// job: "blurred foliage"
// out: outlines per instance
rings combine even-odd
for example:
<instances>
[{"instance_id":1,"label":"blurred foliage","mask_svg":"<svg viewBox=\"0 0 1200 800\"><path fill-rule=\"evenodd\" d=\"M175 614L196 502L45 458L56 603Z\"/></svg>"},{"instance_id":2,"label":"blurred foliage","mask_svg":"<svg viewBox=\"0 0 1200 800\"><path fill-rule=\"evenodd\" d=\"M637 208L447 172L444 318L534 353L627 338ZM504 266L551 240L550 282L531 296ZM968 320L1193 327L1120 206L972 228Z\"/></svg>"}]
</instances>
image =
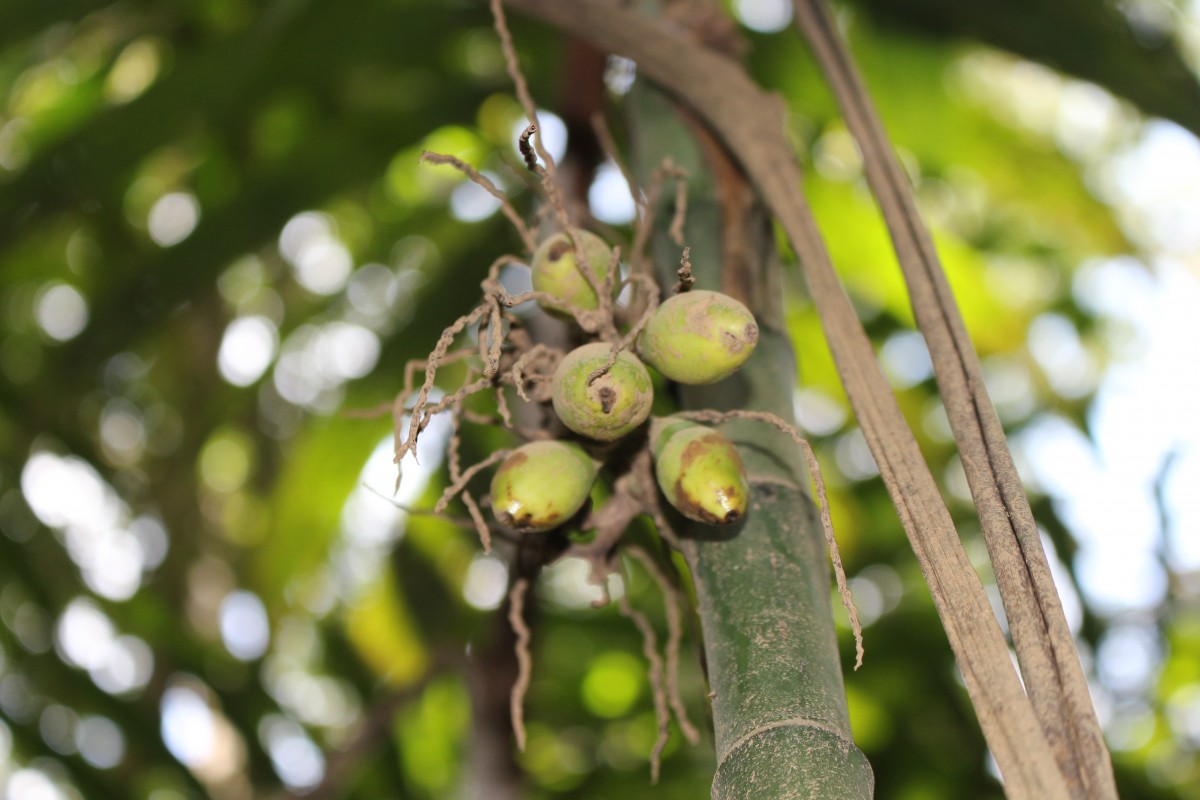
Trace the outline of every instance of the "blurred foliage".
<instances>
[{"instance_id":1,"label":"blurred foliage","mask_svg":"<svg viewBox=\"0 0 1200 800\"><path fill-rule=\"evenodd\" d=\"M187 3L8 0L0 10L0 684L0 776L9 797L240 798L313 787L325 797L448 797L489 768L480 753L511 750L505 706L511 676L502 665L489 675L501 697L498 723L469 670L443 666L467 644L485 676L511 652L499 601L506 568L451 522L401 513L390 504L390 419L341 415L391 402L408 360L427 354L442 327L471 306L487 263L520 244L497 213L467 222L470 194L456 174L416 163L424 147L449 152L494 175L525 213L534 207L511 145L519 117L488 16L478 3L203 0ZM1088 170L1138 138L1143 120L1112 94L1101 136L1087 147L1011 101L1026 86L1069 85L1054 72L960 39L979 33L964 4L929 3L901 23L843 8L842 21L925 210L1007 425L1018 433L1049 409L1083 428L1089 396L1111 350L1106 324L1072 294L1072 277L1087 260L1144 250ZM847 406L797 271L788 268L788 322L802 376L798 405L827 471L835 524L867 624L867 666L846 679L853 728L875 771L880 799L1001 796L929 596ZM711 741L693 749L673 733L659 787L649 787L648 759L656 731L638 633L612 607L593 609L580 571L565 563L543 576L534 632L535 672L528 705L529 747L515 759L531 797L706 797L713 767ZM837 265L879 349L979 568L987 571L962 477L884 229L862 178L856 150L797 35L747 32L750 70L789 102L792 136L809 177L807 190ZM1156 610L1157 683L1110 695L1133 714L1107 709L1123 798L1200 798L1200 622L1194 602ZM552 30L512 20L531 91L550 110L571 97L564 44ZM1070 327L1095 368L1065 390L1030 351L1029 328L1050 313ZM1111 71L1101 47L1089 53L1055 3L1021 3L1041 30L1041 56L1071 50L1062 66L1102 81ZM1047 496L1034 494L1035 512L1068 569L1076 545ZM692 719L706 718L697 643L685 649L682 680ZM430 506L444 483L435 446L421 452L426 470L404 501ZM1081 639L1087 663L1118 620L1084 606ZM665 630L661 597L633 565L628 593ZM478 458L497 442L472 430L464 448ZM401 710L372 729L363 724L395 700ZM1133 48L1122 57L1154 74Z\"/></svg>"}]
</instances>

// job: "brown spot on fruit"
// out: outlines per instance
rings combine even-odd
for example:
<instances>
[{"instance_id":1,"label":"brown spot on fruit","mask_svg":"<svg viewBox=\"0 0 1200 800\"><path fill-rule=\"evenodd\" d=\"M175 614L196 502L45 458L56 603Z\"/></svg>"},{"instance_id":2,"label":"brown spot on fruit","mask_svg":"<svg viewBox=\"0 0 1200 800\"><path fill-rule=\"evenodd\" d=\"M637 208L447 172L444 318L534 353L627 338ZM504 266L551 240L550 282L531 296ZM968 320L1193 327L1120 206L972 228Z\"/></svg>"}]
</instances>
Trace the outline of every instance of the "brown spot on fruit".
<instances>
[{"instance_id":1,"label":"brown spot on fruit","mask_svg":"<svg viewBox=\"0 0 1200 800\"><path fill-rule=\"evenodd\" d=\"M697 503L693 499L686 491L681 478L675 482L675 491L672 501L677 510L687 518L713 525L720 524L723 520L719 518Z\"/></svg>"},{"instance_id":2,"label":"brown spot on fruit","mask_svg":"<svg viewBox=\"0 0 1200 800\"><path fill-rule=\"evenodd\" d=\"M550 515L538 521L531 512L523 510L515 516L508 514L509 521L507 523L510 528L518 533L539 531L544 530L557 524L558 515Z\"/></svg>"},{"instance_id":3,"label":"brown spot on fruit","mask_svg":"<svg viewBox=\"0 0 1200 800\"><path fill-rule=\"evenodd\" d=\"M562 241L555 241L548 251L547 256L550 261L557 261L563 257L571 248L568 242Z\"/></svg>"},{"instance_id":4,"label":"brown spot on fruit","mask_svg":"<svg viewBox=\"0 0 1200 800\"><path fill-rule=\"evenodd\" d=\"M601 409L605 414L610 413L616 402L617 394L615 390L609 386L600 387L599 394Z\"/></svg>"},{"instance_id":5,"label":"brown spot on fruit","mask_svg":"<svg viewBox=\"0 0 1200 800\"><path fill-rule=\"evenodd\" d=\"M681 471L685 471L693 462L702 457L707 448L704 439L702 438L691 441L687 444L680 458L680 467Z\"/></svg>"}]
</instances>

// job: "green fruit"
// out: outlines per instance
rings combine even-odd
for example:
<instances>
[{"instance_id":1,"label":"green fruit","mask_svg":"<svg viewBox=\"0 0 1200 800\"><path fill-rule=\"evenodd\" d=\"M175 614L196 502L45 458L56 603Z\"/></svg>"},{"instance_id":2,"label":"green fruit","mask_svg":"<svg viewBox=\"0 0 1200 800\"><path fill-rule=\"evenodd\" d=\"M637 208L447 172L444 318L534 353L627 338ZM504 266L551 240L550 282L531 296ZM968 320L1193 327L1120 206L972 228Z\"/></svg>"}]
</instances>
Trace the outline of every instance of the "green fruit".
<instances>
[{"instance_id":1,"label":"green fruit","mask_svg":"<svg viewBox=\"0 0 1200 800\"><path fill-rule=\"evenodd\" d=\"M587 499L596 476L596 466L584 450L576 444L548 440L528 443L516 449L503 460L493 476L490 490L493 513L501 525L517 532L536 532L549 530L565 522L577 513Z\"/></svg>"},{"instance_id":2,"label":"green fruit","mask_svg":"<svg viewBox=\"0 0 1200 800\"><path fill-rule=\"evenodd\" d=\"M657 482L670 503L687 518L712 525L733 523L745 515L748 505L748 483L743 463L733 443L719 431L687 421L655 419L651 434Z\"/></svg>"},{"instance_id":3,"label":"green fruit","mask_svg":"<svg viewBox=\"0 0 1200 800\"><path fill-rule=\"evenodd\" d=\"M653 389L649 373L639 359L628 351L621 351L611 369L589 385L589 377L606 363L612 348L608 343L596 342L575 349L562 360L554 373L552 401L555 412L567 427L578 434L601 441L615 441L641 425L649 415L653 399Z\"/></svg>"},{"instance_id":4,"label":"green fruit","mask_svg":"<svg viewBox=\"0 0 1200 800\"><path fill-rule=\"evenodd\" d=\"M588 280L578 262L572 238L566 232L553 235L541 243L535 252L531 261L532 283L534 290L546 293L568 304L587 310L596 310L599 306L598 294ZM613 252L603 239L589 232L580 230L579 235L586 256L587 262L598 281L603 282L608 275ZM557 316L569 316L562 308L550 302L538 301L543 309Z\"/></svg>"},{"instance_id":5,"label":"green fruit","mask_svg":"<svg viewBox=\"0 0 1200 800\"><path fill-rule=\"evenodd\" d=\"M695 385L713 383L730 375L748 359L758 341L758 327L752 314L743 304L725 294L703 290L694 290L671 297L659 307L648 323L640 338L639 349L644 359L666 377L680 383Z\"/></svg>"}]
</instances>

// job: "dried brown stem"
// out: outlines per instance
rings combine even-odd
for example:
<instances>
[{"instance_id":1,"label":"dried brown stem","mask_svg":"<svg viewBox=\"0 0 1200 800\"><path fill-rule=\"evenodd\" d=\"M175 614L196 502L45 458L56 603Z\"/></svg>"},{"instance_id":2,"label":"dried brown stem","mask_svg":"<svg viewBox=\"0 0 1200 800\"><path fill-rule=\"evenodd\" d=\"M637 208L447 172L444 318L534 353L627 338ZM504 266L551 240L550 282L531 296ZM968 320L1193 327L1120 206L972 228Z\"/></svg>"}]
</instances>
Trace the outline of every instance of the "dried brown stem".
<instances>
[{"instance_id":1,"label":"dried brown stem","mask_svg":"<svg viewBox=\"0 0 1200 800\"><path fill-rule=\"evenodd\" d=\"M582 236L576 227L568 226L567 232L573 243L577 262L577 266L598 298L598 309L584 312L592 328L585 327L579 315L574 310L570 311L585 331L596 334L605 341L614 341L619 337L614 323L613 292L616 278L619 273L620 247L613 247L606 277L602 281L588 257ZM556 304L563 305L561 301L555 300Z\"/></svg>"},{"instance_id":2,"label":"dried brown stem","mask_svg":"<svg viewBox=\"0 0 1200 800\"><path fill-rule=\"evenodd\" d=\"M484 554L491 553L491 536L489 526L472 494L464 489L460 497L470 516L472 522L479 536Z\"/></svg>"},{"instance_id":3,"label":"dried brown stem","mask_svg":"<svg viewBox=\"0 0 1200 800\"><path fill-rule=\"evenodd\" d=\"M498 309L499 305L494 298L488 298L483 302L488 308L486 325L482 320L477 328L476 347L480 362L483 366L483 374L486 376L489 369L493 369L493 365L490 357L492 348L491 344L492 338L492 318L494 309ZM468 380L474 377L473 373ZM498 369L498 363L494 366Z\"/></svg>"},{"instance_id":4,"label":"dried brown stem","mask_svg":"<svg viewBox=\"0 0 1200 800\"><path fill-rule=\"evenodd\" d=\"M402 388L397 394L393 400L368 408L346 410L341 412L342 417L358 419L370 419L390 413L397 419L402 418L405 402L413 392L414 370L426 368L427 360L414 360L407 363L405 371L405 380ZM440 358L440 365L452 363L474 355L476 351L472 348L449 352Z\"/></svg>"},{"instance_id":5,"label":"dried brown stem","mask_svg":"<svg viewBox=\"0 0 1200 800\"><path fill-rule=\"evenodd\" d=\"M818 499L822 525L830 555L842 604L847 612L855 640L856 652L855 671L863 665L864 650L862 629L857 610L849 589L837 542L834 533L826 491L819 464L811 446L806 440L800 439L799 444L805 456Z\"/></svg>"},{"instance_id":6,"label":"dried brown stem","mask_svg":"<svg viewBox=\"0 0 1200 800\"><path fill-rule=\"evenodd\" d=\"M501 304L494 298L489 298L490 312L485 336L481 329L480 344L485 365L483 376L491 378L499 371L502 347L504 342L504 337Z\"/></svg>"},{"instance_id":7,"label":"dried brown stem","mask_svg":"<svg viewBox=\"0 0 1200 800\"><path fill-rule=\"evenodd\" d=\"M518 142L518 149L526 166L529 171L541 176L542 171L537 162L537 156L530 143L530 139L537 131L537 125L530 123L523 131L519 137Z\"/></svg>"},{"instance_id":8,"label":"dried brown stem","mask_svg":"<svg viewBox=\"0 0 1200 800\"><path fill-rule=\"evenodd\" d=\"M506 254L495 259L488 268L485 279L480 283L485 296L496 296L498 300L505 293L499 281L500 270L507 265L528 266L525 262L511 255Z\"/></svg>"},{"instance_id":9,"label":"dried brown stem","mask_svg":"<svg viewBox=\"0 0 1200 800\"><path fill-rule=\"evenodd\" d=\"M667 233L677 245L683 246L685 240L684 235L684 227L686 219L688 200L688 180L686 171L676 166L670 159L666 159L660 169L675 179L676 192L675 201L675 211Z\"/></svg>"},{"instance_id":10,"label":"dried brown stem","mask_svg":"<svg viewBox=\"0 0 1200 800\"><path fill-rule=\"evenodd\" d=\"M447 447L447 458L449 477L452 483L460 480L461 476L461 435L460 426L456 425Z\"/></svg>"},{"instance_id":11,"label":"dried brown stem","mask_svg":"<svg viewBox=\"0 0 1200 800\"><path fill-rule=\"evenodd\" d=\"M678 277L678 281L673 287L674 293L683 293L691 290L695 282L692 272L692 264L690 260L690 247L684 247L681 255L680 266L677 272Z\"/></svg>"},{"instance_id":12,"label":"dried brown stem","mask_svg":"<svg viewBox=\"0 0 1200 800\"><path fill-rule=\"evenodd\" d=\"M623 177L640 216L644 211L645 197L637 183L635 178L625 162L620 158L617 147L602 112L595 112L591 118L591 123L602 151L617 167Z\"/></svg>"},{"instance_id":13,"label":"dried brown stem","mask_svg":"<svg viewBox=\"0 0 1200 800\"><path fill-rule=\"evenodd\" d=\"M463 408L460 412L456 412L460 420L478 425L489 426L503 426L514 432L522 439L526 441L553 438L551 434L543 429L526 427L506 422L504 418L499 415L482 414Z\"/></svg>"},{"instance_id":14,"label":"dried brown stem","mask_svg":"<svg viewBox=\"0 0 1200 800\"><path fill-rule=\"evenodd\" d=\"M536 241L526 225L509 201L507 197L492 181L469 165L454 156L436 153L429 151L423 151L419 161L452 166L501 203L501 211L515 228L527 251L531 253L536 247Z\"/></svg>"},{"instance_id":15,"label":"dried brown stem","mask_svg":"<svg viewBox=\"0 0 1200 800\"><path fill-rule=\"evenodd\" d=\"M578 557L590 562L595 570L604 571L610 563L613 551L631 522L643 511L644 504L640 496L642 483L642 463L650 461L649 451L644 447L635 457L635 461L629 470L618 476L613 485L613 494L602 507L591 512L583 525L584 529L595 528L596 534L590 542L572 544L561 555Z\"/></svg>"},{"instance_id":16,"label":"dried brown stem","mask_svg":"<svg viewBox=\"0 0 1200 800\"><path fill-rule=\"evenodd\" d=\"M646 304L645 308L626 334L618 341L612 347L604 365L590 373L587 380L589 386L610 370L615 363L620 352L633 346L638 337L657 309L659 304L659 290L657 282L642 274L631 274L625 283L641 285L646 291Z\"/></svg>"},{"instance_id":17,"label":"dried brown stem","mask_svg":"<svg viewBox=\"0 0 1200 800\"><path fill-rule=\"evenodd\" d=\"M544 145L536 109L524 76L520 69L511 34L508 28L501 0L491 0L490 8L505 59L506 69L513 83L516 94L529 123L526 131L530 136L525 139L526 145L531 141L544 166L539 172L542 177L542 186L561 228L569 231L573 229L562 196L558 189L555 161ZM530 161L523 151L527 166Z\"/></svg>"},{"instance_id":18,"label":"dried brown stem","mask_svg":"<svg viewBox=\"0 0 1200 800\"><path fill-rule=\"evenodd\" d=\"M683 227L686 218L687 204L687 173L667 158L652 172L642 207L642 214L635 232L631 253L634 266L646 266L645 250L654 229L657 205L666 179L672 176L676 181L676 206L669 232L675 242L680 246L684 244Z\"/></svg>"},{"instance_id":19,"label":"dried brown stem","mask_svg":"<svg viewBox=\"0 0 1200 800\"><path fill-rule=\"evenodd\" d=\"M667 691L671 707L686 739L694 745L700 742L700 733L689 720L680 694L679 683L679 661L683 630L681 610L683 603L682 593L669 579L652 556L640 547L631 545L624 548L625 552L640 562L662 592L668 627L668 639L665 649L666 661L665 670Z\"/></svg>"},{"instance_id":20,"label":"dried brown stem","mask_svg":"<svg viewBox=\"0 0 1200 800\"><path fill-rule=\"evenodd\" d=\"M620 246L614 246L599 298L601 311L606 315L608 322L608 335L614 339L618 337L614 321L614 290L620 275L620 264L621 250Z\"/></svg>"},{"instance_id":21,"label":"dried brown stem","mask_svg":"<svg viewBox=\"0 0 1200 800\"><path fill-rule=\"evenodd\" d=\"M447 487L435 505L434 510L438 512L444 511L446 507L456 494L462 491L475 475L502 460L511 453L511 449L500 449L493 452L483 460L462 471L458 479Z\"/></svg>"},{"instance_id":22,"label":"dried brown stem","mask_svg":"<svg viewBox=\"0 0 1200 800\"><path fill-rule=\"evenodd\" d=\"M479 378L461 387L452 394L446 396L434 404L425 406L420 428L423 432L428 426L434 416L459 403L467 397L493 386L493 380L489 378Z\"/></svg>"},{"instance_id":23,"label":"dried brown stem","mask_svg":"<svg viewBox=\"0 0 1200 800\"><path fill-rule=\"evenodd\" d=\"M512 307L532 300L538 301L550 307L570 313L576 322L583 331L590 334L598 334L607 326L611 326L611 319L606 319L600 310L588 310L567 302L556 296L545 292L537 291L529 291L514 295L510 295L506 293L499 298L501 303L507 307Z\"/></svg>"},{"instance_id":24,"label":"dried brown stem","mask_svg":"<svg viewBox=\"0 0 1200 800\"><path fill-rule=\"evenodd\" d=\"M632 621L642 635L643 643L643 652L649 664L649 679L658 727L658 735L651 754L651 777L653 785L658 783L661 769L661 755L669 737L670 716L664 679L664 668L662 659L657 650L657 637L647 617L630 605L627 590L620 598L619 607L620 613Z\"/></svg>"},{"instance_id":25,"label":"dried brown stem","mask_svg":"<svg viewBox=\"0 0 1200 800\"><path fill-rule=\"evenodd\" d=\"M506 391L502 385L497 384L495 390L497 413L503 425L511 430L515 430L514 423L508 401Z\"/></svg>"},{"instance_id":26,"label":"dried brown stem","mask_svg":"<svg viewBox=\"0 0 1200 800\"><path fill-rule=\"evenodd\" d=\"M430 517L450 523L460 528L467 529L474 527L479 533L479 523L482 522L485 533L481 533L481 539L485 538L490 542L493 536L512 542L517 540L517 535L498 527L490 526L482 516L469 518L425 509L416 508L399 502L375 488L364 483L363 487L407 514L414 516Z\"/></svg>"},{"instance_id":27,"label":"dried brown stem","mask_svg":"<svg viewBox=\"0 0 1200 800\"><path fill-rule=\"evenodd\" d=\"M658 499L657 494L652 491L649 501L651 517L660 536L673 550L680 551L681 543L678 535L668 520ZM654 478L651 471L650 477L653 482Z\"/></svg>"},{"instance_id":28,"label":"dried brown stem","mask_svg":"<svg viewBox=\"0 0 1200 800\"><path fill-rule=\"evenodd\" d=\"M525 390L525 384L529 382L549 379L549 374L526 375L526 370L533 366L544 369L551 374L564 355L561 350L548 345L538 343L522 354L516 361L510 371L511 380L521 398L529 403L530 399Z\"/></svg>"},{"instance_id":29,"label":"dried brown stem","mask_svg":"<svg viewBox=\"0 0 1200 800\"><path fill-rule=\"evenodd\" d=\"M652 459L647 448L645 456L635 462L634 468L641 476L639 483L643 491L642 501L644 510L650 514L661 539L672 549L676 551L681 551L681 542L666 516L657 491L657 480Z\"/></svg>"},{"instance_id":30,"label":"dried brown stem","mask_svg":"<svg viewBox=\"0 0 1200 800\"><path fill-rule=\"evenodd\" d=\"M428 422L428 417L423 422L422 416L427 398L433 386L438 366L442 363L450 346L458 334L468 326L480 320L489 309L487 304L478 307L468 314L461 317L444 330L435 347L426 362L424 383L418 393L418 397L410 418L408 434L403 443L397 445L394 460L398 465L404 455L414 451L418 436ZM399 426L397 426L396 439L400 438ZM402 406L402 400L398 397L396 402Z\"/></svg>"},{"instance_id":31,"label":"dried brown stem","mask_svg":"<svg viewBox=\"0 0 1200 800\"><path fill-rule=\"evenodd\" d=\"M518 667L518 676L512 688L510 706L513 729L519 751L524 751L526 740L523 703L531 680L532 659L529 647L531 637L531 633L524 619L524 598L530 583L526 578L520 578L514 582L509 594L509 608L508 619L516 636L515 651Z\"/></svg>"},{"instance_id":32,"label":"dried brown stem","mask_svg":"<svg viewBox=\"0 0 1200 800\"><path fill-rule=\"evenodd\" d=\"M659 306L660 296L660 289L657 282L650 275L634 273L629 275L624 284L640 286L646 293L646 306L624 338L623 347L628 347L638 336L652 317Z\"/></svg>"},{"instance_id":33,"label":"dried brown stem","mask_svg":"<svg viewBox=\"0 0 1200 800\"><path fill-rule=\"evenodd\" d=\"M491 536L488 524L477 504L470 492L464 488L461 493L461 499L470 516L470 521L479 536L484 553L491 553ZM461 443L460 425L456 425L447 449L447 457L449 476L452 484L462 480L460 447ZM462 405L458 404L454 408L455 417L461 418L463 413Z\"/></svg>"}]
</instances>

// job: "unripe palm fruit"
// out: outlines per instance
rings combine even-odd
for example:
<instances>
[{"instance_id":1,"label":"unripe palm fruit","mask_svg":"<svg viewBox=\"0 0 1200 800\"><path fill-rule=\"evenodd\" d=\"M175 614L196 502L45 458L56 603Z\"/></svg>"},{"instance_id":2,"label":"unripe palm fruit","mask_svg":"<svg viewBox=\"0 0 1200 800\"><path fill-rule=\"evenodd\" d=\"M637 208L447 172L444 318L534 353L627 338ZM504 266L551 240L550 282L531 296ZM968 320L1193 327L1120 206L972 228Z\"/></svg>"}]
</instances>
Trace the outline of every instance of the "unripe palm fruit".
<instances>
[{"instance_id":1,"label":"unripe palm fruit","mask_svg":"<svg viewBox=\"0 0 1200 800\"><path fill-rule=\"evenodd\" d=\"M599 306L598 294L588 280L577 258L573 238L566 233L562 232L549 237L538 246L531 260L532 284L534 290L546 293L568 304L587 310L596 310ZM592 233L582 230L578 232L588 264L599 282L603 282L609 273L613 252L604 240ZM563 309L545 301L538 301L543 309L557 316L569 316Z\"/></svg>"},{"instance_id":2,"label":"unripe palm fruit","mask_svg":"<svg viewBox=\"0 0 1200 800\"><path fill-rule=\"evenodd\" d=\"M503 460L493 476L490 490L493 513L500 524L511 530L523 533L549 530L565 522L577 513L588 497L596 476L596 465L579 445L565 442L545 440L528 443L516 449Z\"/></svg>"},{"instance_id":3,"label":"unripe palm fruit","mask_svg":"<svg viewBox=\"0 0 1200 800\"><path fill-rule=\"evenodd\" d=\"M748 504L748 482L743 463L733 443L719 431L688 421L669 419L652 422L651 437L657 482L670 503L687 518L710 525L733 523L745 515Z\"/></svg>"},{"instance_id":4,"label":"unripe palm fruit","mask_svg":"<svg viewBox=\"0 0 1200 800\"><path fill-rule=\"evenodd\" d=\"M644 359L666 377L680 383L694 385L714 383L732 374L748 359L758 341L758 327L752 314L743 304L725 294L703 290L694 290L672 296L658 308L648 323L640 338L639 349Z\"/></svg>"},{"instance_id":5,"label":"unripe palm fruit","mask_svg":"<svg viewBox=\"0 0 1200 800\"><path fill-rule=\"evenodd\" d=\"M615 441L641 425L649 415L653 399L653 389L650 375L640 360L629 351L621 351L610 369L589 385L589 377L607 363L612 346L602 342L593 342L572 350L559 364L552 378L552 401L555 412L567 427L578 434L601 441Z\"/></svg>"}]
</instances>

